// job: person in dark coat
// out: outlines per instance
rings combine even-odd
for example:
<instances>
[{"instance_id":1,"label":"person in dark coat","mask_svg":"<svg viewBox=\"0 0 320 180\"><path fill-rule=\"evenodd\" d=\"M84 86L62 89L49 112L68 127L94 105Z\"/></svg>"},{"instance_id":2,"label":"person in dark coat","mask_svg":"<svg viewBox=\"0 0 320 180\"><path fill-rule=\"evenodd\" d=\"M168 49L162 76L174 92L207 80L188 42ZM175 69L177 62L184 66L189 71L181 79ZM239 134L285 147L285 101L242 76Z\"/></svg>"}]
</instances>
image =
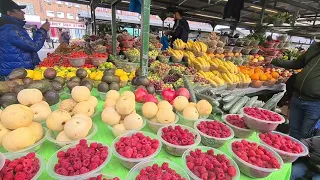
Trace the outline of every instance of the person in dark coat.
<instances>
[{"instance_id":1,"label":"person in dark coat","mask_svg":"<svg viewBox=\"0 0 320 180\"><path fill-rule=\"evenodd\" d=\"M69 45L71 37L68 31L67 30L63 30L61 34L61 42L64 43L68 44Z\"/></svg>"},{"instance_id":2,"label":"person in dark coat","mask_svg":"<svg viewBox=\"0 0 320 180\"><path fill-rule=\"evenodd\" d=\"M190 30L189 25L187 21L183 16L183 12L181 10L177 10L174 14L174 17L175 23L171 32L170 30L170 34L172 37L172 42L173 42L177 39L181 39L183 41L187 43Z\"/></svg>"},{"instance_id":3,"label":"person in dark coat","mask_svg":"<svg viewBox=\"0 0 320 180\"><path fill-rule=\"evenodd\" d=\"M0 5L0 10L1 14L0 21L0 76L7 76L13 69L17 68L21 68L32 69L39 64L40 60L37 53L43 46L47 35L47 32L51 25L47 22L42 25L40 29L37 29L32 40L27 31L24 27L25 23L24 12L21 10L27 7L25 6L20 6L11 0L1 0Z\"/></svg>"}]
</instances>

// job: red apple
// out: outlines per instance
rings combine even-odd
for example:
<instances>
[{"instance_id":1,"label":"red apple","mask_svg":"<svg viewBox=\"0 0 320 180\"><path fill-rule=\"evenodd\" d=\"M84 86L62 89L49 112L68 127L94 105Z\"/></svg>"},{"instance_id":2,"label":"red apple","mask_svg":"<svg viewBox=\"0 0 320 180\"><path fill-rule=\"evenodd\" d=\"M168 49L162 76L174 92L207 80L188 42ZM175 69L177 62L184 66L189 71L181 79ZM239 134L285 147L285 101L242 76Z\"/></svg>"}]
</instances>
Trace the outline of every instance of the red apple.
<instances>
[{"instance_id":1,"label":"red apple","mask_svg":"<svg viewBox=\"0 0 320 180\"><path fill-rule=\"evenodd\" d=\"M149 94L144 97L144 101L145 103L148 102L155 102L153 103L158 104L158 100L154 95L150 94Z\"/></svg>"},{"instance_id":2,"label":"red apple","mask_svg":"<svg viewBox=\"0 0 320 180\"><path fill-rule=\"evenodd\" d=\"M175 90L174 90L170 88L166 88L168 89L164 89L161 94L163 98L163 99L169 102L170 102L176 97L176 93Z\"/></svg>"},{"instance_id":3,"label":"red apple","mask_svg":"<svg viewBox=\"0 0 320 180\"><path fill-rule=\"evenodd\" d=\"M184 88L179 88L176 92L176 96L185 96L188 100L190 97L190 91L189 93L188 89Z\"/></svg>"},{"instance_id":4,"label":"red apple","mask_svg":"<svg viewBox=\"0 0 320 180\"><path fill-rule=\"evenodd\" d=\"M148 91L147 93L146 89L142 88L140 88L136 90L135 93L135 98L137 102L142 103L144 102L144 97L148 95Z\"/></svg>"}]
</instances>

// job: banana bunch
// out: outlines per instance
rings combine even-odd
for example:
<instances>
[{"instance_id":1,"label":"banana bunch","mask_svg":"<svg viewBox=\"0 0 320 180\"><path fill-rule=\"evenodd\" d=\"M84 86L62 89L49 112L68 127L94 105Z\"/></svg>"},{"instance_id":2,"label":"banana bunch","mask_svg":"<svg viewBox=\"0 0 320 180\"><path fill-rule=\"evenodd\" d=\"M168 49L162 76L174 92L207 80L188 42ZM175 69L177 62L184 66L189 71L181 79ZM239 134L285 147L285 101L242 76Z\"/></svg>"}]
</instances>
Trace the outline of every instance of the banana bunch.
<instances>
[{"instance_id":1,"label":"banana bunch","mask_svg":"<svg viewBox=\"0 0 320 180\"><path fill-rule=\"evenodd\" d=\"M194 67L198 70L202 70L207 71L210 69L210 63L207 61L206 60L204 57L190 57L189 59L188 57L188 62L190 66Z\"/></svg>"},{"instance_id":2,"label":"banana bunch","mask_svg":"<svg viewBox=\"0 0 320 180\"><path fill-rule=\"evenodd\" d=\"M192 50L192 49L194 42L195 41L190 40L185 44L185 48L188 50Z\"/></svg>"},{"instance_id":3,"label":"banana bunch","mask_svg":"<svg viewBox=\"0 0 320 180\"><path fill-rule=\"evenodd\" d=\"M201 42L194 42L193 45L193 50L196 52L202 52L206 53L208 48L208 47L205 43Z\"/></svg>"},{"instance_id":4,"label":"banana bunch","mask_svg":"<svg viewBox=\"0 0 320 180\"><path fill-rule=\"evenodd\" d=\"M191 58L195 58L195 54L194 56L193 52L189 51L184 51L184 56L188 57L188 59Z\"/></svg>"},{"instance_id":5,"label":"banana bunch","mask_svg":"<svg viewBox=\"0 0 320 180\"><path fill-rule=\"evenodd\" d=\"M173 43L173 46L177 49L184 49L186 45L187 44L180 39L176 39Z\"/></svg>"},{"instance_id":6,"label":"banana bunch","mask_svg":"<svg viewBox=\"0 0 320 180\"><path fill-rule=\"evenodd\" d=\"M182 59L184 55L184 51L180 50L175 50L169 47L167 50L168 54L169 52L170 54L178 59Z\"/></svg>"},{"instance_id":7,"label":"banana bunch","mask_svg":"<svg viewBox=\"0 0 320 180\"><path fill-rule=\"evenodd\" d=\"M199 71L198 74L199 76L204 78L210 82L214 87L218 87L223 85L225 84L225 80L222 78L216 75L212 72L208 71L210 72Z\"/></svg>"}]
</instances>

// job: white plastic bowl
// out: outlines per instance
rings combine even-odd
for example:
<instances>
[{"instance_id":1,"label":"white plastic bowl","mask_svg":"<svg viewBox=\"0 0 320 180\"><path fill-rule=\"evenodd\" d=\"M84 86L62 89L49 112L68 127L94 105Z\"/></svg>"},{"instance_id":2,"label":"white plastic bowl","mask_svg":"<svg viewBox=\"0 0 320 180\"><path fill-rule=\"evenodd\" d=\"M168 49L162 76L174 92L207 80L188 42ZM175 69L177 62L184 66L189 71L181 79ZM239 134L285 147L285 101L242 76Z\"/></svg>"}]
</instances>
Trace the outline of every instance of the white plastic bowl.
<instances>
[{"instance_id":1,"label":"white plastic bowl","mask_svg":"<svg viewBox=\"0 0 320 180\"><path fill-rule=\"evenodd\" d=\"M69 63L73 66L76 67L80 67L84 65L86 61L86 58L88 57L83 57L85 58L68 58Z\"/></svg>"},{"instance_id":2,"label":"white plastic bowl","mask_svg":"<svg viewBox=\"0 0 320 180\"><path fill-rule=\"evenodd\" d=\"M199 120L201 121L197 121L194 125L194 128L198 131L201 136L201 143L207 146L215 148L218 148L224 145L226 142L234 137L234 133L232 129L227 125L223 124L230 130L231 134L230 136L225 138L221 138L210 136L200 131L197 127L199 123L206 121L211 122L216 120ZM220 123L222 122L216 121Z\"/></svg>"},{"instance_id":3,"label":"white plastic bowl","mask_svg":"<svg viewBox=\"0 0 320 180\"><path fill-rule=\"evenodd\" d=\"M32 152L36 152L41 148L42 144L46 139L46 135L48 132L47 128L43 127L44 132L42 133L44 133L42 139L41 139L34 144L33 145L21 150L14 152L10 152L13 153L23 153Z\"/></svg>"},{"instance_id":4,"label":"white plastic bowl","mask_svg":"<svg viewBox=\"0 0 320 180\"><path fill-rule=\"evenodd\" d=\"M279 154L282 159L284 163L291 163L298 159L300 157L301 157L305 156L309 154L309 151L307 147L302 143L296 139L292 137L282 133L274 131L270 132L273 134L278 134L282 136L288 137L293 141L301 145L304 151L300 153L294 153L286 152L284 151L273 147L264 142L259 136L259 134L258 133L258 138L259 138L261 143L269 147Z\"/></svg>"},{"instance_id":5,"label":"white plastic bowl","mask_svg":"<svg viewBox=\"0 0 320 180\"><path fill-rule=\"evenodd\" d=\"M81 140L69 141L70 142L57 141L56 138L59 133L60 132L53 132L53 131L49 129L47 132L46 137L48 140L49 141L55 144L59 148L64 147L64 146L76 143L77 143ZM98 128L96 124L94 123L92 123L92 125L91 129L90 129L88 134L84 139L88 140L92 138L96 133L98 130Z\"/></svg>"},{"instance_id":6,"label":"white plastic bowl","mask_svg":"<svg viewBox=\"0 0 320 180\"><path fill-rule=\"evenodd\" d=\"M205 116L201 117L197 120L191 120L184 117L181 113L177 111L176 114L178 115L179 119L179 123L183 125L189 126L189 127L193 128L195 123L196 122L200 120L208 118L208 116Z\"/></svg>"},{"instance_id":7,"label":"white plastic bowl","mask_svg":"<svg viewBox=\"0 0 320 180\"><path fill-rule=\"evenodd\" d=\"M163 148L170 154L174 156L182 156L185 151L190 148L192 148L198 145L199 145L200 141L201 141L201 137L199 133L195 130L194 129L187 126L176 124L174 125L170 125L164 126L159 129L157 133L158 138L160 139L163 144ZM162 137L163 132L162 131L163 128L170 127L168 126L172 126L173 128L177 126L181 126L182 129L186 129L193 134L194 134L195 137L194 144L185 146L181 146L172 144L164 140Z\"/></svg>"},{"instance_id":8,"label":"white plastic bowl","mask_svg":"<svg viewBox=\"0 0 320 180\"><path fill-rule=\"evenodd\" d=\"M142 117L143 122L142 126L139 128L135 130L118 130L113 128L112 126L108 125L107 124L108 129L110 129L115 137L117 137L130 132L139 131L144 128L146 124L146 120L143 118Z\"/></svg>"},{"instance_id":9,"label":"white plastic bowl","mask_svg":"<svg viewBox=\"0 0 320 180\"><path fill-rule=\"evenodd\" d=\"M104 178L105 178L109 179L107 178L112 179L118 177L120 179L118 176L111 174L93 173L95 174L92 174L88 176L81 177L81 180L88 180L89 178L93 178L98 176L102 174L103 179Z\"/></svg>"},{"instance_id":10,"label":"white plastic bowl","mask_svg":"<svg viewBox=\"0 0 320 180\"><path fill-rule=\"evenodd\" d=\"M0 172L3 167L5 163L6 158L3 153L0 152Z\"/></svg>"},{"instance_id":11,"label":"white plastic bowl","mask_svg":"<svg viewBox=\"0 0 320 180\"><path fill-rule=\"evenodd\" d=\"M42 173L45 168L46 162L40 155L36 154L36 156L39 160L39 165L40 167L38 171L32 179L33 180L38 180ZM13 160L24 156L28 154L28 152L23 152L25 153L8 153L4 154L5 158L11 160Z\"/></svg>"},{"instance_id":12,"label":"white plastic bowl","mask_svg":"<svg viewBox=\"0 0 320 180\"><path fill-rule=\"evenodd\" d=\"M114 154L120 161L121 164L125 167L129 169L130 169L136 165L137 164L143 161L150 160L154 158L160 153L161 149L161 142L157 136L151 133L149 133L141 131L132 131L134 132L130 132L117 137L116 137L112 143L112 147L111 147ZM115 144L119 141L121 137L128 137L132 135L133 134L138 133L138 132L143 134L144 136L148 136L152 139L156 139L159 141L159 145L157 150L151 155L143 158L127 158L121 155L117 152L115 148Z\"/></svg>"},{"instance_id":13,"label":"white plastic bowl","mask_svg":"<svg viewBox=\"0 0 320 180\"><path fill-rule=\"evenodd\" d=\"M199 146L191 148L184 152L183 156L182 157L182 163L183 167L187 172L191 178L191 179L196 180L200 180L202 179L198 177L186 166L187 162L186 157L191 154L189 153L192 151L196 151L194 150L199 149L203 152L207 152L209 150L213 150L215 155L218 154L224 154L228 160L229 160L231 165L235 167L237 173L235 177L232 178L232 180L236 180L240 179L240 171L238 167L238 166L234 160L223 152L217 149L209 147L203 146Z\"/></svg>"},{"instance_id":14,"label":"white plastic bowl","mask_svg":"<svg viewBox=\"0 0 320 180\"><path fill-rule=\"evenodd\" d=\"M155 122L152 121L144 117L142 118L146 119L147 124L149 128L152 132L157 133L160 128L164 126L171 125L172 125L176 124L179 120L178 114L177 116L175 113L175 121L173 123L167 124L163 124Z\"/></svg>"},{"instance_id":15,"label":"white plastic bowl","mask_svg":"<svg viewBox=\"0 0 320 180\"><path fill-rule=\"evenodd\" d=\"M100 99L104 101L106 100L106 93L104 92L100 92L98 91Z\"/></svg>"},{"instance_id":16,"label":"white plastic bowl","mask_svg":"<svg viewBox=\"0 0 320 180\"><path fill-rule=\"evenodd\" d=\"M234 136L240 138L246 138L250 137L253 133L255 131L249 130L251 129L246 129L238 127L232 124L226 120L226 117L229 115L240 115L238 116L242 117L242 115L236 114L227 114L222 116L222 119L226 125L227 124L234 132Z\"/></svg>"},{"instance_id":17,"label":"white plastic bowl","mask_svg":"<svg viewBox=\"0 0 320 180\"><path fill-rule=\"evenodd\" d=\"M88 145L95 142L100 143L108 148L108 156L106 159L100 166L93 170L86 173L74 176L65 176L58 174L54 171L54 167L57 163L58 162L57 153L60 151L65 151L70 148L75 147L78 143L79 142L71 144L60 149L53 154L48 161L48 162L46 166L46 170L49 176L50 176L55 179L71 180L80 179L83 177L86 177L96 173L98 173L108 164L111 159L112 155L112 151L109 146L101 142L88 140L88 142L87 140Z\"/></svg>"},{"instance_id":18,"label":"white plastic bowl","mask_svg":"<svg viewBox=\"0 0 320 180\"><path fill-rule=\"evenodd\" d=\"M259 143L256 143L260 146L263 146L264 148L272 153L278 161L280 165L280 169L272 168L265 168L259 167L244 161L233 152L232 147L232 143L234 142L244 140L242 139L234 139L233 141L232 139L228 147L229 151L231 154L233 158L239 167L240 171L244 174L250 177L255 178L264 178L271 174L271 173L276 171L281 170L284 164L281 158L277 153L267 146ZM251 143L255 141L245 140Z\"/></svg>"},{"instance_id":19,"label":"white plastic bowl","mask_svg":"<svg viewBox=\"0 0 320 180\"><path fill-rule=\"evenodd\" d=\"M271 121L263 120L256 118L253 117L245 113L244 110L245 106L241 111L243 112L244 119L247 126L249 128L256 131L264 133L269 132L270 132L276 129L278 125L283 123L285 122L285 118L279 114L278 113L267 110L268 111L274 114L278 114L282 119L281 121ZM257 108L261 110L265 110L267 109Z\"/></svg>"},{"instance_id":20,"label":"white plastic bowl","mask_svg":"<svg viewBox=\"0 0 320 180\"><path fill-rule=\"evenodd\" d=\"M176 171L179 175L187 180L191 180L190 179L188 175L184 169L175 163L167 160L168 159L156 159L152 160L149 160L141 162L134 166L129 172L126 178L126 180L135 180L138 175L139 175L140 171L148 166L152 166L153 164L157 164L161 167L162 164L166 162L167 163L169 164L169 168L170 168Z\"/></svg>"}]
</instances>

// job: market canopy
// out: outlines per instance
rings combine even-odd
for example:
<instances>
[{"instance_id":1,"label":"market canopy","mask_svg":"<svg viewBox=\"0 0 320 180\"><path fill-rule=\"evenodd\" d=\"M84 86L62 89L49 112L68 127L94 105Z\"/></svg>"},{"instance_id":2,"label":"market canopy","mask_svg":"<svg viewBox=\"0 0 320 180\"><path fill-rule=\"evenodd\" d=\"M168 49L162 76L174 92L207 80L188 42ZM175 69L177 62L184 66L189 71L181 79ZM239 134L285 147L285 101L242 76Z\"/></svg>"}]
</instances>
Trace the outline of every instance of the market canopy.
<instances>
[{"instance_id":1,"label":"market canopy","mask_svg":"<svg viewBox=\"0 0 320 180\"><path fill-rule=\"evenodd\" d=\"M292 18L296 19L294 26L288 24L278 27L270 26L270 31L277 32L286 32L290 35L310 37L319 36L320 34L319 28L320 24L319 20L317 16L320 11L319 0L262 0L244 0L244 7L241 12L240 17L240 22L237 23L237 27L252 29L260 22L261 17L265 20L265 16L274 15L280 12L287 12ZM224 8L228 0L152 0L150 13L156 15L162 15L173 10L173 9L180 8L186 12L186 17L188 20L208 23L214 25L218 24L231 26L235 24L235 21L231 19L223 19ZM129 10L129 0L123 0L117 4L117 9L122 10ZM90 0L64 0L70 2L90 5ZM98 7L111 8L111 1L98 3ZM264 15L261 13L264 8Z\"/></svg>"}]
</instances>

